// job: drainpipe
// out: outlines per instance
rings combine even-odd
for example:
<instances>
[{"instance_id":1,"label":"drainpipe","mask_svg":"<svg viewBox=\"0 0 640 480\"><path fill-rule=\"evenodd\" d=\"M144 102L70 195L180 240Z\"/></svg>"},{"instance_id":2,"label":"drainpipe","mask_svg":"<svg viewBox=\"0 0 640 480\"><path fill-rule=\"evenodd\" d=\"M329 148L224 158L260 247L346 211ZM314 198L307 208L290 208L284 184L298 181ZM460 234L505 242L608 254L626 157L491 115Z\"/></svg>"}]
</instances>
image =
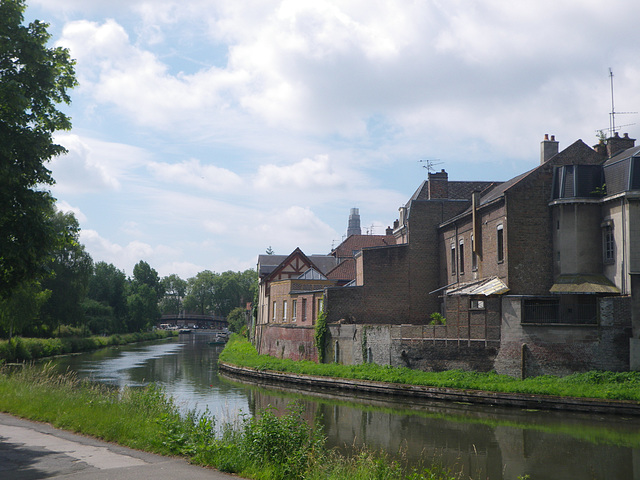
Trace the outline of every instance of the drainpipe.
<instances>
[{"instance_id":1,"label":"drainpipe","mask_svg":"<svg viewBox=\"0 0 640 480\"><path fill-rule=\"evenodd\" d=\"M626 225L625 204L626 198L624 195L621 199L622 221L622 252L621 259L622 257L621 273L621 277L622 289L623 295L626 295L626 280L627 276L625 259L626 257Z\"/></svg>"}]
</instances>

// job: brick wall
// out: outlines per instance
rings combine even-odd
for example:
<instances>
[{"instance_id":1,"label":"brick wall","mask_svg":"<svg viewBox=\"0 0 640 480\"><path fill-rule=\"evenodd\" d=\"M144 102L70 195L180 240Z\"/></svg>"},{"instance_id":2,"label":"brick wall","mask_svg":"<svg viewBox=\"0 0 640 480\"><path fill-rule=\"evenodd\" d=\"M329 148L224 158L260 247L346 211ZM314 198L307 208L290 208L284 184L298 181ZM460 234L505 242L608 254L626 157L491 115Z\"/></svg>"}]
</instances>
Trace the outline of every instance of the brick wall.
<instances>
[{"instance_id":1,"label":"brick wall","mask_svg":"<svg viewBox=\"0 0 640 480\"><path fill-rule=\"evenodd\" d=\"M290 358L294 360L306 360L317 361L317 350L314 344L314 327L304 327L292 325L256 325L256 339L258 343L257 348L260 353L265 354L280 358Z\"/></svg>"}]
</instances>

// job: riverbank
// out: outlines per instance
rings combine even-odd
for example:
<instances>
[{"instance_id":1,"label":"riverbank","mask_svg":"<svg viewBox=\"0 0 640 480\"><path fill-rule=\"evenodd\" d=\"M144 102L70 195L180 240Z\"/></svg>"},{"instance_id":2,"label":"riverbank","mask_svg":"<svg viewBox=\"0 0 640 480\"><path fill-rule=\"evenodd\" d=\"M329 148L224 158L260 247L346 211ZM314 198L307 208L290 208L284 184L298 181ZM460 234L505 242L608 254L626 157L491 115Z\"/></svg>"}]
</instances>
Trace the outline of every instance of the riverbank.
<instances>
[{"instance_id":1,"label":"riverbank","mask_svg":"<svg viewBox=\"0 0 640 480\"><path fill-rule=\"evenodd\" d=\"M317 386L339 390L360 391L435 400L509 406L520 408L560 410L631 415L640 415L640 372L589 372L561 378L549 376L538 377L521 380L498 374L455 371L439 372L426 372L368 364L355 366L331 364L318 364L306 361L295 361L259 355L253 346L245 339L235 335L220 355L219 369L237 375L243 375L267 381Z\"/></svg>"},{"instance_id":2,"label":"riverbank","mask_svg":"<svg viewBox=\"0 0 640 480\"><path fill-rule=\"evenodd\" d=\"M206 412L182 414L176 403L157 386L119 389L80 380L73 374L58 375L50 366L27 365L20 369L0 368L0 412L47 423L55 427L83 434L139 450L164 455L182 457L193 463L250 478L265 480L305 479L312 480L336 479L437 480L461 480L461 476L439 466L407 467L389 459L385 455L362 450L350 458L325 448L321 428L306 423L301 407L292 403L284 415L278 416L270 409L259 412L253 417L245 416L220 424Z\"/></svg>"},{"instance_id":3,"label":"riverbank","mask_svg":"<svg viewBox=\"0 0 640 480\"><path fill-rule=\"evenodd\" d=\"M4 362L9 363L22 362L60 355L90 351L106 347L149 341L158 340L175 336L177 332L157 330L150 332L143 332L123 334L117 334L109 336L73 337L49 338L30 338L14 337L9 340L0 340L0 364Z\"/></svg>"}]
</instances>

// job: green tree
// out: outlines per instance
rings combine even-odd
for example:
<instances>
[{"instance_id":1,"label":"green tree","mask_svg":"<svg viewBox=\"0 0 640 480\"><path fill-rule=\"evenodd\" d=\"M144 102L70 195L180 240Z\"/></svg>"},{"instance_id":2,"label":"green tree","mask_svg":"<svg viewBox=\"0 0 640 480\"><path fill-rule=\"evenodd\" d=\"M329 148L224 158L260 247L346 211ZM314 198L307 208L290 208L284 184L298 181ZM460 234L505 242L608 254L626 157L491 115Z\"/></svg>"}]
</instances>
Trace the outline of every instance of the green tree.
<instances>
[{"instance_id":1,"label":"green tree","mask_svg":"<svg viewBox=\"0 0 640 480\"><path fill-rule=\"evenodd\" d=\"M23 26L25 5L24 0L1 0L0 5L0 297L8 297L13 289L27 280L35 279L46 270L46 261L55 247L57 238L52 220L54 198L41 186L55 183L44 163L67 150L53 142L53 133L58 130L68 130L71 126L70 119L56 107L61 103L71 103L67 91L76 85L74 62L65 48L47 48L50 36L47 31L48 25L37 20Z\"/></svg>"},{"instance_id":2,"label":"green tree","mask_svg":"<svg viewBox=\"0 0 640 480\"><path fill-rule=\"evenodd\" d=\"M62 323L77 326L85 325L82 305L85 299L88 285L93 269L93 262L83 245L79 243L79 236L80 228L77 220L72 213L57 212L53 219L54 226L59 238L60 247L55 250L51 265L51 274L42 281L43 287L51 291L51 295L48 301L43 305L43 315L52 331Z\"/></svg>"},{"instance_id":3,"label":"green tree","mask_svg":"<svg viewBox=\"0 0 640 480\"><path fill-rule=\"evenodd\" d=\"M125 321L127 314L127 279L125 273L113 265L105 262L97 262L94 267L93 273L89 280L87 301L84 306L91 330L96 333L116 333L125 331Z\"/></svg>"},{"instance_id":4,"label":"green tree","mask_svg":"<svg viewBox=\"0 0 640 480\"><path fill-rule=\"evenodd\" d=\"M228 327L230 331L237 333L242 333L247 326L247 319L246 315L247 311L244 307L236 307L231 311L227 317Z\"/></svg>"},{"instance_id":5,"label":"green tree","mask_svg":"<svg viewBox=\"0 0 640 480\"><path fill-rule=\"evenodd\" d=\"M168 276L163 278L161 282L165 293L163 298L160 303L160 310L162 314L179 314L182 307L182 302L187 290L187 282L174 273Z\"/></svg>"},{"instance_id":6,"label":"green tree","mask_svg":"<svg viewBox=\"0 0 640 480\"><path fill-rule=\"evenodd\" d=\"M216 288L216 280L217 274L209 270L204 270L188 280L188 289L183 303L185 311L203 315L209 315L215 313L216 303L216 298L215 294Z\"/></svg>"},{"instance_id":7,"label":"green tree","mask_svg":"<svg viewBox=\"0 0 640 480\"><path fill-rule=\"evenodd\" d=\"M159 310L158 301L163 295L163 289L158 275L155 269L151 268L147 262L141 261L133 267L133 278L129 284L129 293L127 297L128 323L127 327L130 332L134 332L144 330L150 327L159 317Z\"/></svg>"},{"instance_id":8,"label":"green tree","mask_svg":"<svg viewBox=\"0 0 640 480\"><path fill-rule=\"evenodd\" d=\"M28 332L34 333L40 330L38 321L42 305L46 302L52 291L42 289L39 281L31 280L22 283L13 289L11 297L4 299L0 299L0 333L4 336L10 338L14 335L18 335Z\"/></svg>"}]
</instances>

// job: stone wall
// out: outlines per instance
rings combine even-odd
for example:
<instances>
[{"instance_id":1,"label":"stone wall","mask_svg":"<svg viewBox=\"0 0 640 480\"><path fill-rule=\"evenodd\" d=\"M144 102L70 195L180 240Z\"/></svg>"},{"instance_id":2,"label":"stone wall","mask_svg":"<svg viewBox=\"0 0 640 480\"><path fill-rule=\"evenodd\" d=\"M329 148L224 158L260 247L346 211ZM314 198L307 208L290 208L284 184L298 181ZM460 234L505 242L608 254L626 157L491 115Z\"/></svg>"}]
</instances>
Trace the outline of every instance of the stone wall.
<instances>
[{"instance_id":1,"label":"stone wall","mask_svg":"<svg viewBox=\"0 0 640 480\"><path fill-rule=\"evenodd\" d=\"M336 361L343 364L353 364L372 363L397 367L407 367L427 371L440 371L454 369L481 371L489 371L493 369L493 363L499 343L482 340L452 340L446 338L446 326L418 325L359 325L353 324L345 325L335 324L329 326L330 335L325 357L328 362Z\"/></svg>"},{"instance_id":2,"label":"stone wall","mask_svg":"<svg viewBox=\"0 0 640 480\"><path fill-rule=\"evenodd\" d=\"M595 326L575 325L525 325L521 323L522 314L521 310L522 296L504 296L502 304L502 320L500 348L495 363L495 370L499 373L519 377L535 376L545 374L564 376L576 372L595 370L624 371L629 370L629 339L631 331L630 311L631 305L631 297L608 297L600 299L600 324Z\"/></svg>"}]
</instances>

